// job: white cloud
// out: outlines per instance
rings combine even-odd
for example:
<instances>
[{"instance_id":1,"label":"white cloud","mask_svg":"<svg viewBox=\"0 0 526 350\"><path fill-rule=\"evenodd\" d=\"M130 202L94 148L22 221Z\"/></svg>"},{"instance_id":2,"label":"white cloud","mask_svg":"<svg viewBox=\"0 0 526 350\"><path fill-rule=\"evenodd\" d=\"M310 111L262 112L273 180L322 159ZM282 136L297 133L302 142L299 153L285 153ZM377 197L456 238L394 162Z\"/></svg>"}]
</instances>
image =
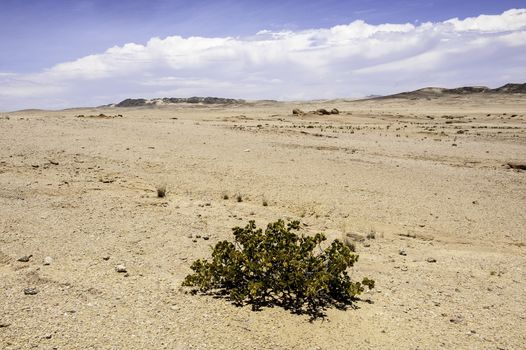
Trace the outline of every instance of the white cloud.
<instances>
[{"instance_id":1,"label":"white cloud","mask_svg":"<svg viewBox=\"0 0 526 350\"><path fill-rule=\"evenodd\" d=\"M208 95L253 99L262 98L282 99L348 97L372 94L382 94L431 85L453 86L472 84L498 85L507 82L510 75L520 82L526 81L526 9L513 9L498 15L485 15L461 20L457 18L438 23L373 25L360 21L328 28L275 32L263 30L248 38L227 37L215 38L171 36L163 39L153 37L144 45L131 43L110 48L103 53L86 56L74 61L61 63L35 74L0 73L0 110L30 107L58 108L80 105L94 105L114 102L127 97L150 97Z\"/></svg>"}]
</instances>

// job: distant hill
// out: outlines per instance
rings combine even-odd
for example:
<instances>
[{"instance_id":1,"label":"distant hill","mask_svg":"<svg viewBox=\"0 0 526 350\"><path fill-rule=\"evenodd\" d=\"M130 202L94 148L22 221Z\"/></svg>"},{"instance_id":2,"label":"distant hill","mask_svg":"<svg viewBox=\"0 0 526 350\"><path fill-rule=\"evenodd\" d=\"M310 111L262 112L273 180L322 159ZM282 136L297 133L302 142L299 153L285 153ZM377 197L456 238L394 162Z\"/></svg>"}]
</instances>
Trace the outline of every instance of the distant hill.
<instances>
[{"instance_id":1,"label":"distant hill","mask_svg":"<svg viewBox=\"0 0 526 350\"><path fill-rule=\"evenodd\" d=\"M245 100L239 99L222 98L214 97L192 97L188 98L165 98L143 99L144 98L133 99L129 98L110 106L121 107L130 107L151 106L160 105L179 104L183 103L190 104L241 104L245 103Z\"/></svg>"},{"instance_id":2,"label":"distant hill","mask_svg":"<svg viewBox=\"0 0 526 350\"><path fill-rule=\"evenodd\" d=\"M428 87L413 91L378 97L374 97L377 98L384 99L389 98L413 98L411 99L425 98L438 97L446 95L460 95L483 94L526 94L526 83L519 84L509 83L498 88L493 89L483 86L468 86L449 89L437 87Z\"/></svg>"}]
</instances>

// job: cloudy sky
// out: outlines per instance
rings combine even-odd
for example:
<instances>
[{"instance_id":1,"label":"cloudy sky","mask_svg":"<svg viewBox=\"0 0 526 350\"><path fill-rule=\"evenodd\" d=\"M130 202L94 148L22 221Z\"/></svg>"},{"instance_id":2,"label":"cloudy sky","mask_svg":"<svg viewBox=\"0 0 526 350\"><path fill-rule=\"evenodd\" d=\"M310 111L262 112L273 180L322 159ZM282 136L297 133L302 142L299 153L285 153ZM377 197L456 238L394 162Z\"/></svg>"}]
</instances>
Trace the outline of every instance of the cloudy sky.
<instances>
[{"instance_id":1,"label":"cloudy sky","mask_svg":"<svg viewBox=\"0 0 526 350\"><path fill-rule=\"evenodd\" d=\"M171 97L212 96L254 99L294 99L358 97L374 94L385 94L429 86L487 85L493 88L508 82L526 82L526 4L524 0L419 0L361 0L351 1L269 0L263 1L241 0L194 1L166 0L1 0L0 23L0 111L28 108L59 108L100 105L119 101L128 97Z\"/></svg>"}]
</instances>

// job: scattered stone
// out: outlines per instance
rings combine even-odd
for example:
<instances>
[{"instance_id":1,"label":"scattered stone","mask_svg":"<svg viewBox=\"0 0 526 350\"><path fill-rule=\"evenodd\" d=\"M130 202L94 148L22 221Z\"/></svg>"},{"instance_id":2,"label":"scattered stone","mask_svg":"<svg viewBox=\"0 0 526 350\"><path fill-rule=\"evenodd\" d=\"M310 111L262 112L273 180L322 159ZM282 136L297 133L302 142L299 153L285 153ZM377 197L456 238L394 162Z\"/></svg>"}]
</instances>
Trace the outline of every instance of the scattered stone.
<instances>
[{"instance_id":1,"label":"scattered stone","mask_svg":"<svg viewBox=\"0 0 526 350\"><path fill-rule=\"evenodd\" d=\"M338 109L337 108L333 108L331 111L331 114L339 114L340 113Z\"/></svg>"},{"instance_id":2,"label":"scattered stone","mask_svg":"<svg viewBox=\"0 0 526 350\"><path fill-rule=\"evenodd\" d=\"M206 236L206 235L202 237L204 240L209 240L209 236Z\"/></svg>"},{"instance_id":3,"label":"scattered stone","mask_svg":"<svg viewBox=\"0 0 526 350\"><path fill-rule=\"evenodd\" d=\"M0 328L6 328L10 326L11 324L6 322L0 321Z\"/></svg>"},{"instance_id":4,"label":"scattered stone","mask_svg":"<svg viewBox=\"0 0 526 350\"><path fill-rule=\"evenodd\" d=\"M401 271L405 271L403 272L408 271L408 267L407 266L402 266L401 269L400 267Z\"/></svg>"},{"instance_id":5,"label":"scattered stone","mask_svg":"<svg viewBox=\"0 0 526 350\"><path fill-rule=\"evenodd\" d=\"M29 262L32 256L33 255L27 255L23 256L19 258L18 259L19 262Z\"/></svg>"},{"instance_id":6,"label":"scattered stone","mask_svg":"<svg viewBox=\"0 0 526 350\"><path fill-rule=\"evenodd\" d=\"M24 290L24 294L27 295L35 295L39 293L38 289L37 288L29 287L30 288L25 288Z\"/></svg>"},{"instance_id":7,"label":"scattered stone","mask_svg":"<svg viewBox=\"0 0 526 350\"><path fill-rule=\"evenodd\" d=\"M425 260L429 263L436 263L437 260L434 258L430 257Z\"/></svg>"},{"instance_id":8,"label":"scattered stone","mask_svg":"<svg viewBox=\"0 0 526 350\"><path fill-rule=\"evenodd\" d=\"M44 258L43 265L51 265L53 261L53 258L49 256L47 256Z\"/></svg>"},{"instance_id":9,"label":"scattered stone","mask_svg":"<svg viewBox=\"0 0 526 350\"><path fill-rule=\"evenodd\" d=\"M507 165L509 168L521 170L526 170L526 163L520 163L508 162Z\"/></svg>"},{"instance_id":10,"label":"scattered stone","mask_svg":"<svg viewBox=\"0 0 526 350\"><path fill-rule=\"evenodd\" d=\"M108 255L104 256L101 258L106 261L108 261L110 258L110 256Z\"/></svg>"},{"instance_id":11,"label":"scattered stone","mask_svg":"<svg viewBox=\"0 0 526 350\"><path fill-rule=\"evenodd\" d=\"M127 271L126 266L123 264L118 264L115 268L116 272L121 273L126 273Z\"/></svg>"},{"instance_id":12,"label":"scattered stone","mask_svg":"<svg viewBox=\"0 0 526 350\"><path fill-rule=\"evenodd\" d=\"M295 115L303 115L306 113L300 109L296 108L294 110L293 108L292 114Z\"/></svg>"},{"instance_id":13,"label":"scattered stone","mask_svg":"<svg viewBox=\"0 0 526 350\"><path fill-rule=\"evenodd\" d=\"M463 321L463 317L459 315L454 315L456 316L453 316L450 320L451 323L458 324L462 322Z\"/></svg>"},{"instance_id":14,"label":"scattered stone","mask_svg":"<svg viewBox=\"0 0 526 350\"><path fill-rule=\"evenodd\" d=\"M49 160L49 163L53 165L59 165L59 162L53 160Z\"/></svg>"},{"instance_id":15,"label":"scattered stone","mask_svg":"<svg viewBox=\"0 0 526 350\"><path fill-rule=\"evenodd\" d=\"M323 108L319 108L321 109L317 109L316 112L317 114L322 115L330 115L331 113L327 110Z\"/></svg>"},{"instance_id":16,"label":"scattered stone","mask_svg":"<svg viewBox=\"0 0 526 350\"><path fill-rule=\"evenodd\" d=\"M401 249L399 251L399 255L404 256L408 255L407 254L405 250Z\"/></svg>"}]
</instances>

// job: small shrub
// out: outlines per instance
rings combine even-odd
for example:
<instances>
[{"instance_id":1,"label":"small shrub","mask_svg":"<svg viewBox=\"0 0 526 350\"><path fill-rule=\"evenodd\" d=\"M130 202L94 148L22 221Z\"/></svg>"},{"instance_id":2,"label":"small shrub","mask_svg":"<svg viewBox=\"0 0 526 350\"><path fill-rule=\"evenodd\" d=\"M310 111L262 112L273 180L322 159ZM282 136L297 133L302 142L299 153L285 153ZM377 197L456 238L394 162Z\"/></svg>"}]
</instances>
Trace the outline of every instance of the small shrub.
<instances>
[{"instance_id":1,"label":"small shrub","mask_svg":"<svg viewBox=\"0 0 526 350\"><path fill-rule=\"evenodd\" d=\"M165 197L167 193L167 189L166 184L160 184L162 185L158 185L156 189L157 193L157 197L159 198L163 198Z\"/></svg>"},{"instance_id":2,"label":"small shrub","mask_svg":"<svg viewBox=\"0 0 526 350\"><path fill-rule=\"evenodd\" d=\"M268 201L264 198L262 202L262 204L264 207L268 206Z\"/></svg>"},{"instance_id":3,"label":"small shrub","mask_svg":"<svg viewBox=\"0 0 526 350\"><path fill-rule=\"evenodd\" d=\"M224 193L222 197L224 201L225 200L228 200L229 198L228 194Z\"/></svg>"},{"instance_id":4,"label":"small shrub","mask_svg":"<svg viewBox=\"0 0 526 350\"><path fill-rule=\"evenodd\" d=\"M376 231L372 229L371 229L367 235L366 236L367 239L376 239Z\"/></svg>"},{"instance_id":5,"label":"small shrub","mask_svg":"<svg viewBox=\"0 0 526 350\"><path fill-rule=\"evenodd\" d=\"M238 305L249 304L256 310L264 306L278 305L297 313L306 313L314 318L323 315L322 311L329 305L344 309L367 287L374 288L374 281L366 278L359 282L352 282L346 270L359 259L345 244L338 240L333 241L327 248L322 249L320 244L327 239L320 232L313 237L301 236L295 233L300 227L299 221L294 221L287 224L281 219L274 223L270 223L264 231L256 227L255 222L251 220L245 228L233 227L234 243L225 240L217 243L213 249L211 260L196 260L191 266L193 273L187 276L183 282L183 286L195 287L194 292L201 292L221 296L225 296Z\"/></svg>"},{"instance_id":6,"label":"small shrub","mask_svg":"<svg viewBox=\"0 0 526 350\"><path fill-rule=\"evenodd\" d=\"M243 202L243 198L241 194L237 194L236 197L236 201L239 202Z\"/></svg>"}]
</instances>

